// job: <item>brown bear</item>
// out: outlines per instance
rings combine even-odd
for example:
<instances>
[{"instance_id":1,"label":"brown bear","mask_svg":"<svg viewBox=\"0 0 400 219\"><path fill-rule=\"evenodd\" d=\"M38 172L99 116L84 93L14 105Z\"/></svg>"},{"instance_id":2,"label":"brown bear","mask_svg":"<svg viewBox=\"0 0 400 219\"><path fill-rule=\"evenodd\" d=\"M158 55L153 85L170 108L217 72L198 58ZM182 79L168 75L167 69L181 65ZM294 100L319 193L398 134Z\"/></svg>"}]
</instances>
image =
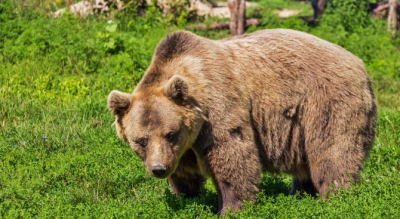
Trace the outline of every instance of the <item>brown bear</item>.
<instances>
[{"instance_id":1,"label":"brown bear","mask_svg":"<svg viewBox=\"0 0 400 219\"><path fill-rule=\"evenodd\" d=\"M207 177L211 177L217 189L219 198L219 212L224 213L229 207L233 210L243 208L243 200L255 201L262 172L285 173L293 176L292 194L303 191L313 194L319 193L324 197L334 188L346 188L359 178L362 167L374 140L377 112L372 86L362 61L343 48L303 32L281 29L272 29L216 41L203 38L188 32L180 31L167 36L157 47L151 64L132 94L114 91L109 94L108 107L116 118L115 124L119 137L129 144L140 157L150 175L160 178L168 178L174 194L184 193L185 197L197 196Z\"/></svg>"}]
</instances>

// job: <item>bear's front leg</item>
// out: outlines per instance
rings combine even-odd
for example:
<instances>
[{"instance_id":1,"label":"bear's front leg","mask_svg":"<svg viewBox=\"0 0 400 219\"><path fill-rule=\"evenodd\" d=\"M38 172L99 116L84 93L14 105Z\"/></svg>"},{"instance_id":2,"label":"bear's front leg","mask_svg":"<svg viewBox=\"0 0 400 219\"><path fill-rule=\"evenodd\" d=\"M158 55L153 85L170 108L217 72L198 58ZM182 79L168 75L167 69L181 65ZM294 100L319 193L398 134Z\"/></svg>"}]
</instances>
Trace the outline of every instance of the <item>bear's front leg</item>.
<instances>
[{"instance_id":1,"label":"bear's front leg","mask_svg":"<svg viewBox=\"0 0 400 219\"><path fill-rule=\"evenodd\" d=\"M243 128L235 128L234 130L230 130L227 137L230 138L220 139L215 139L214 144L210 148L208 155L209 166L211 170L214 183L217 189L219 198L219 213L223 214L230 208L232 211L243 208L243 200L252 201L256 201L256 195L259 191L258 186L261 176L261 165L258 151L253 141L253 139L251 132L247 134Z\"/></svg>"},{"instance_id":2,"label":"bear's front leg","mask_svg":"<svg viewBox=\"0 0 400 219\"><path fill-rule=\"evenodd\" d=\"M183 193L185 198L193 198L198 196L200 192L200 190L203 186L205 181L205 178L201 176L196 174L194 175L189 174L184 176L183 175L179 176L176 174L172 174L168 179L174 194L176 194L179 199Z\"/></svg>"},{"instance_id":3,"label":"bear's front leg","mask_svg":"<svg viewBox=\"0 0 400 219\"><path fill-rule=\"evenodd\" d=\"M205 182L205 179L200 173L196 157L193 151L189 150L180 160L178 167L175 171L168 179L174 194L179 198L182 193L187 198L192 198L198 196L200 192L200 190L203 186Z\"/></svg>"}]
</instances>

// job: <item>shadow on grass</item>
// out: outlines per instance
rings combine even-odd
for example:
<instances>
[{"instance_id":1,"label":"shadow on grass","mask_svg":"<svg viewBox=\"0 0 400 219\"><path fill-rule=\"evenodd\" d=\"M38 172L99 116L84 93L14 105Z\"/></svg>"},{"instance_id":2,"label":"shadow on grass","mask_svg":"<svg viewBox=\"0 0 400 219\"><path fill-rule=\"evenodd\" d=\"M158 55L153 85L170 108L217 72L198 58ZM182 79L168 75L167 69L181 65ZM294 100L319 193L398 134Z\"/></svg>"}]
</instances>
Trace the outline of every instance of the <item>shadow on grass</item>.
<instances>
[{"instance_id":1,"label":"shadow on grass","mask_svg":"<svg viewBox=\"0 0 400 219\"><path fill-rule=\"evenodd\" d=\"M292 185L284 182L284 178L287 177L282 175L277 176L273 176L266 174L262 176L262 180L259 186L261 192L266 196L272 197L276 197L282 194L288 197L291 186Z\"/></svg>"},{"instance_id":2,"label":"shadow on grass","mask_svg":"<svg viewBox=\"0 0 400 219\"><path fill-rule=\"evenodd\" d=\"M178 211L186 208L191 205L202 205L206 208L210 209L213 213L217 213L218 209L218 195L216 192L208 191L204 189L198 197L194 198L177 198L170 190L166 190L165 195L166 201L171 208L175 211ZM265 196L271 197L275 198L281 195L288 196L291 186L284 182L284 178L280 176L268 176L264 177L259 185L260 191ZM299 196L300 199L303 196Z\"/></svg>"},{"instance_id":3,"label":"shadow on grass","mask_svg":"<svg viewBox=\"0 0 400 219\"><path fill-rule=\"evenodd\" d=\"M260 190L261 193L266 197L271 197L275 198L281 195L286 196L290 196L289 193L291 189L292 185L292 180L287 177L289 176L285 175L272 176L268 174L264 175L261 182L259 186ZM311 194L307 193L304 191L297 191L297 192L294 196L299 200L309 197L317 198L320 196L317 194Z\"/></svg>"},{"instance_id":4,"label":"shadow on grass","mask_svg":"<svg viewBox=\"0 0 400 219\"><path fill-rule=\"evenodd\" d=\"M178 211L186 208L191 205L205 206L203 207L211 210L210 211L216 214L218 210L218 197L217 193L209 191L206 191L204 188L203 190L199 196L194 198L179 198L169 190L166 190L165 195L166 201L171 208L175 211Z\"/></svg>"}]
</instances>

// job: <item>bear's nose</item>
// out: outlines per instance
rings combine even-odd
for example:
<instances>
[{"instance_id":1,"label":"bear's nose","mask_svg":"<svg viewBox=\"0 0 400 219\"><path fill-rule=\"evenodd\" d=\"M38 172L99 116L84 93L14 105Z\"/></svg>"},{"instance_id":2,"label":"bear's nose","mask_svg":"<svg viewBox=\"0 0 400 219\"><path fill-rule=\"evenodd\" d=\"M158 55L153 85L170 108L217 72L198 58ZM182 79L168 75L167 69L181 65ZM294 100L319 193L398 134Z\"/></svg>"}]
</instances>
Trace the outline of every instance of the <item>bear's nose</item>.
<instances>
[{"instance_id":1,"label":"bear's nose","mask_svg":"<svg viewBox=\"0 0 400 219\"><path fill-rule=\"evenodd\" d=\"M163 177L166 173L166 167L163 165L159 163L158 163L152 166L152 173L155 175L153 176L159 177Z\"/></svg>"}]
</instances>

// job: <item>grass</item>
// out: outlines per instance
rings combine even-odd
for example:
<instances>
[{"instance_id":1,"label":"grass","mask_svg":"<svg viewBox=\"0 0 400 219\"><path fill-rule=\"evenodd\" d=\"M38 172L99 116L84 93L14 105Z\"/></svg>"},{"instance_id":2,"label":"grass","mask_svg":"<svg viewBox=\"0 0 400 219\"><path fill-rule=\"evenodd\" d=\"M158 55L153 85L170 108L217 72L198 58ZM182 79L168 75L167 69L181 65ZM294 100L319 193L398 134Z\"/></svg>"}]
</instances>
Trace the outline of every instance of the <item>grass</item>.
<instances>
[{"instance_id":1,"label":"grass","mask_svg":"<svg viewBox=\"0 0 400 219\"><path fill-rule=\"evenodd\" d=\"M311 6L311 3L307 1L301 1L281 0L271 0L267 1L263 0L259 0L257 1L253 1L259 4L262 7L266 9L270 9L269 8L276 10L288 9L293 10L299 10L308 12L311 16L313 14L313 10Z\"/></svg>"},{"instance_id":2,"label":"grass","mask_svg":"<svg viewBox=\"0 0 400 219\"><path fill-rule=\"evenodd\" d=\"M76 217L110 218L205 218L216 217L218 199L214 186L208 180L204 194L197 198L176 200L166 180L159 180L149 176L138 158L127 145L121 142L116 135L112 117L106 107L107 94L114 89L131 92L150 62L154 48L162 37L175 30L184 28L163 19L157 10L151 9L146 18L138 18L128 12L112 17L101 17L76 18L68 14L59 19L51 19L41 12L18 8L16 2L0 2L0 218L37 217L41 218ZM306 196L287 196L291 182L290 176L264 174L256 204L247 202L247 209L227 215L236 218L397 218L400 214L400 105L399 39L393 39L385 30L385 22L373 19L369 14L348 10L350 6L345 6L333 0L332 9L320 21L317 27L309 26L299 19L291 18L284 21L271 13L272 5L262 6L259 13L263 26L250 28L248 32L269 28L291 28L305 31L342 46L363 59L372 80L379 106L379 116L375 143L362 173L362 181L349 190L341 191L329 200L321 200ZM199 34L212 38L226 37L229 31L195 31ZM40 11L50 10L49 2L41 1L44 6ZM261 5L271 4L271 1L259 1ZM285 5L289 1L280 1ZM351 14L347 18L342 14Z\"/></svg>"}]
</instances>

